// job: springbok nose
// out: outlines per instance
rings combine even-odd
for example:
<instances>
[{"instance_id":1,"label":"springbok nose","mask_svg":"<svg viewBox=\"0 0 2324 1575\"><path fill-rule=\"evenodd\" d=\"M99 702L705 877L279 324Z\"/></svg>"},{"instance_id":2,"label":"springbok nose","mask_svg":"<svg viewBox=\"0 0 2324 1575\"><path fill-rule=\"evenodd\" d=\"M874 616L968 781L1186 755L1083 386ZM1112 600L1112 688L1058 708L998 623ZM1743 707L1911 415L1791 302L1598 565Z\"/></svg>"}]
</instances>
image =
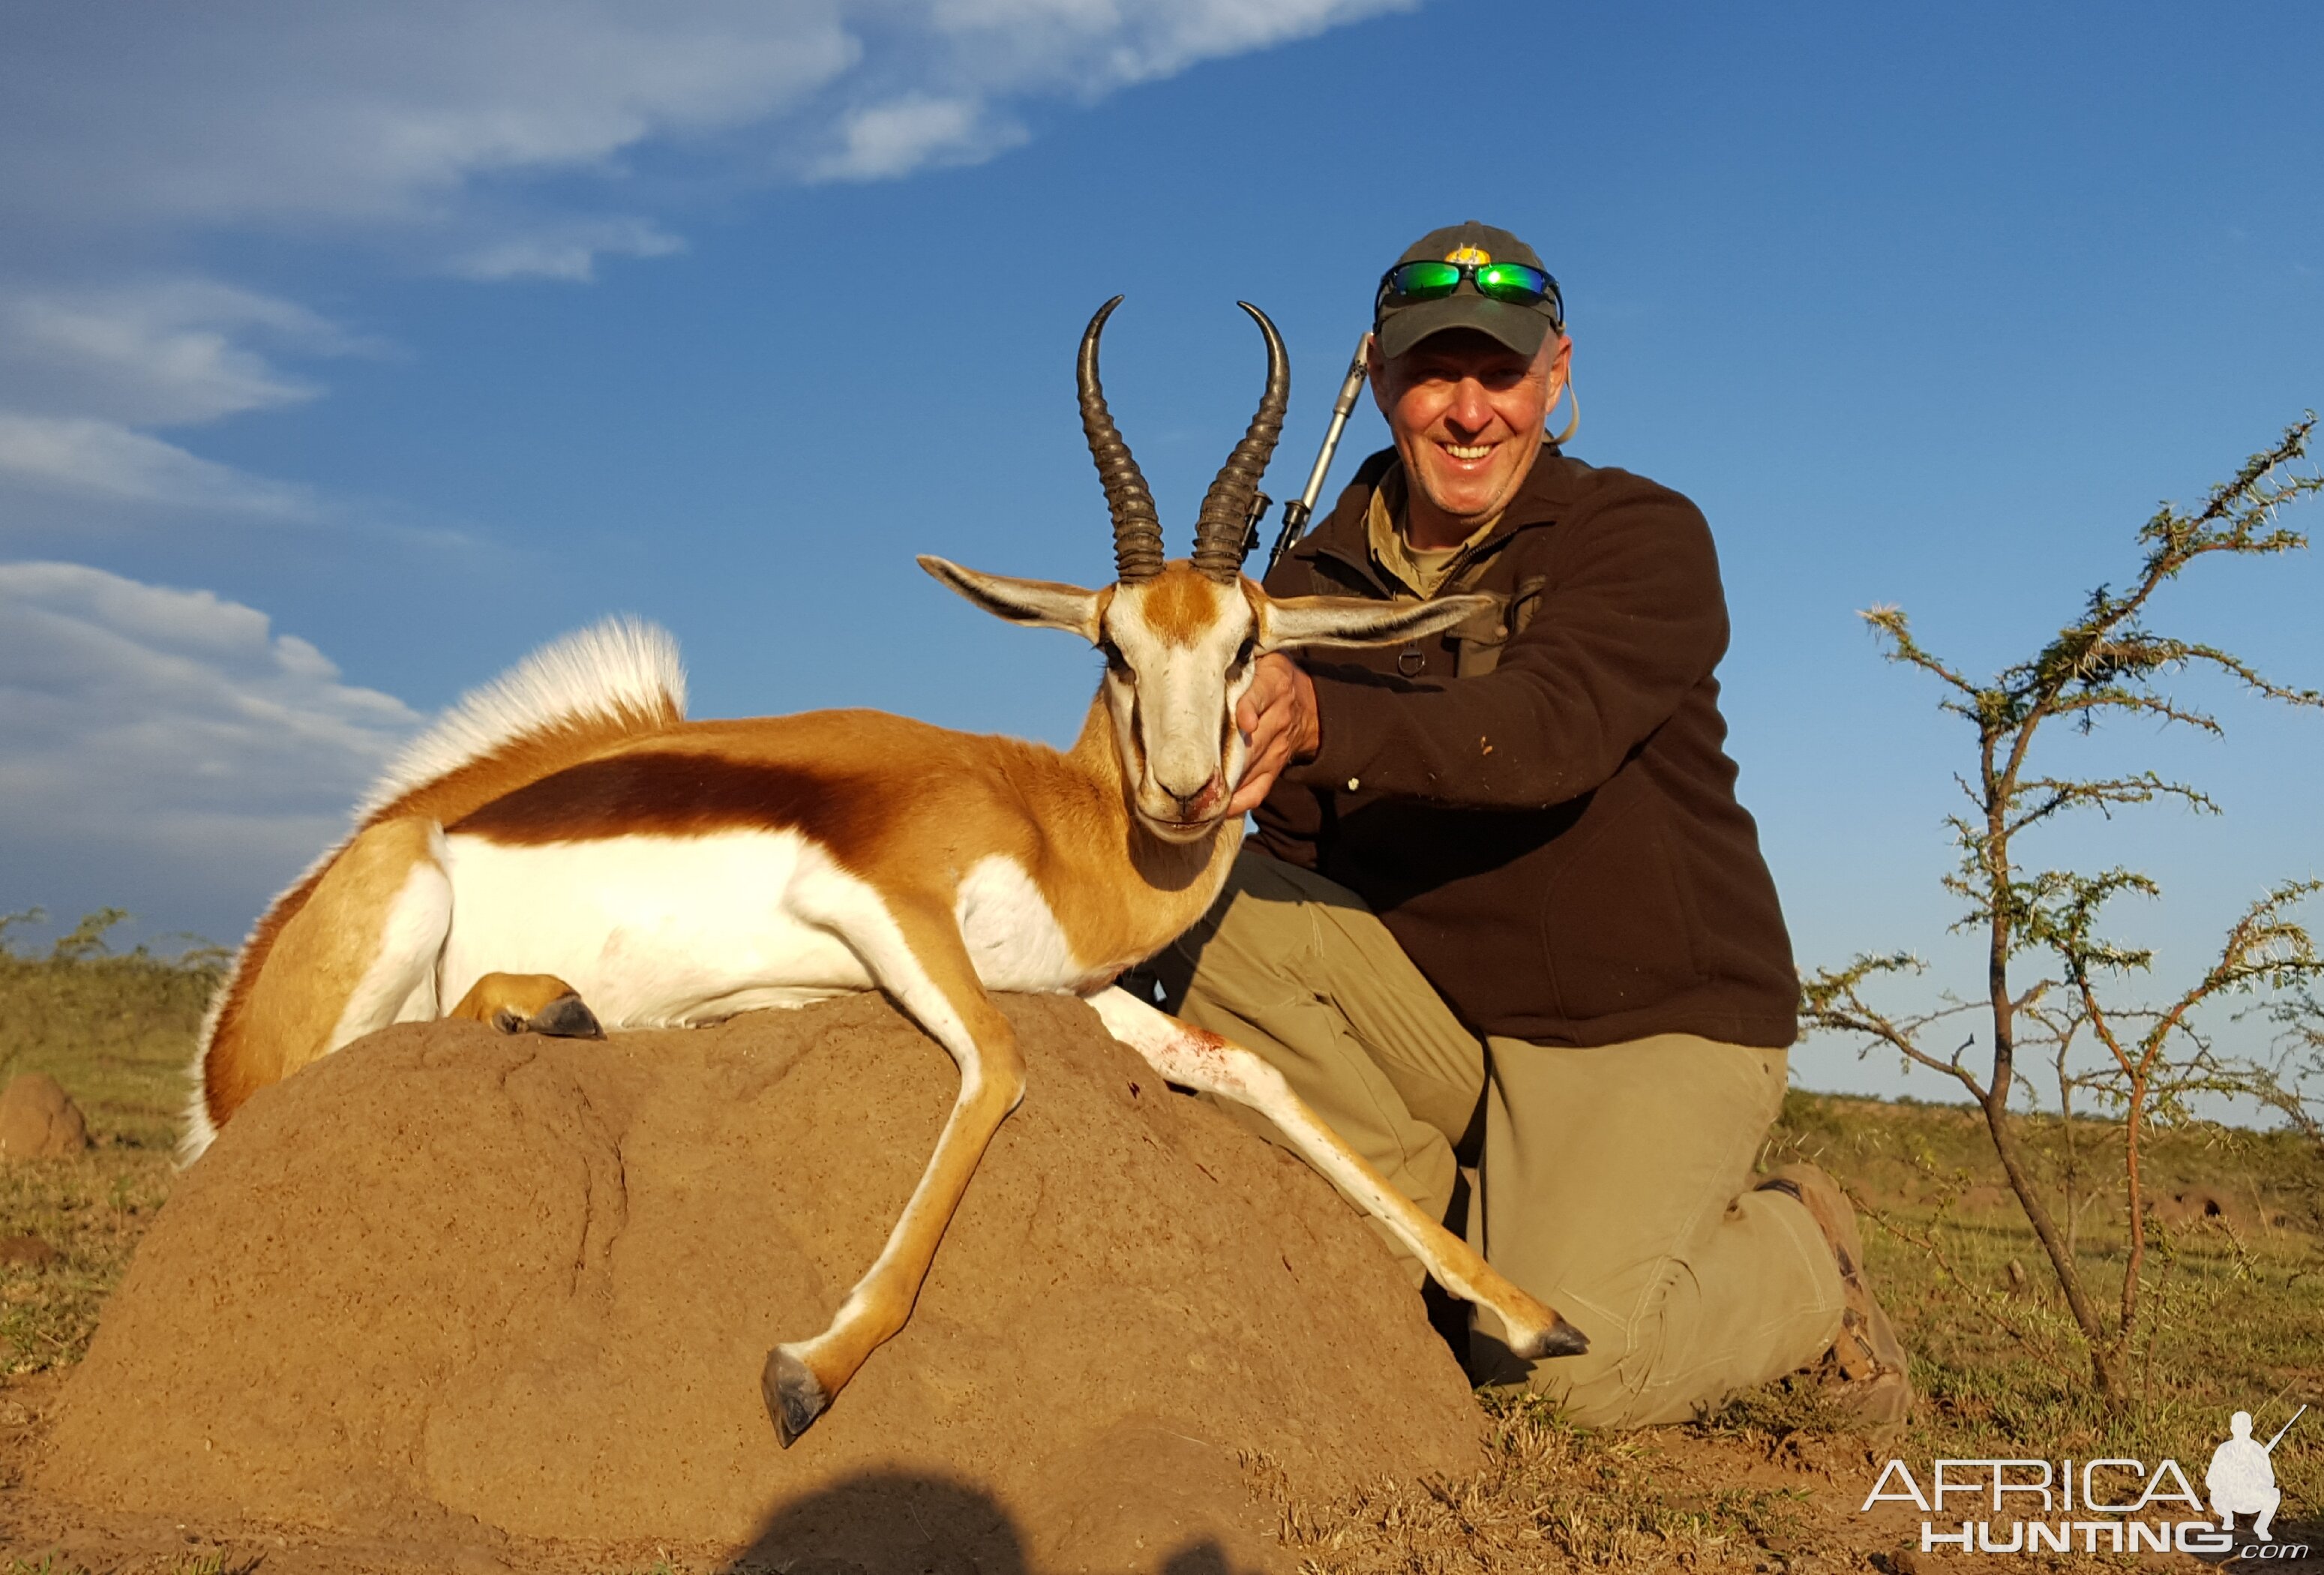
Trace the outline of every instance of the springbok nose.
<instances>
[{"instance_id":1,"label":"springbok nose","mask_svg":"<svg viewBox=\"0 0 2324 1575\"><path fill-rule=\"evenodd\" d=\"M1183 792L1166 783L1162 785L1183 817L1191 818L1199 817L1219 793L1222 786L1219 774L1213 773L1194 792Z\"/></svg>"}]
</instances>

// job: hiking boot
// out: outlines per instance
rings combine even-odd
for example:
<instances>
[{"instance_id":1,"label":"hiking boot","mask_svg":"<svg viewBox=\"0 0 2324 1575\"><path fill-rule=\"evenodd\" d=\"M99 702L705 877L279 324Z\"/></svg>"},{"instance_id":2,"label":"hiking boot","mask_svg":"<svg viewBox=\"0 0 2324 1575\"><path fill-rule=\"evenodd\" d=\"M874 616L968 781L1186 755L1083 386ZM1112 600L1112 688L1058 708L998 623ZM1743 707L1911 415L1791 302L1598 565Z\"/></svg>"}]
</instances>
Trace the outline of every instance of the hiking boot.
<instances>
[{"instance_id":1,"label":"hiking boot","mask_svg":"<svg viewBox=\"0 0 2324 1575\"><path fill-rule=\"evenodd\" d=\"M1843 1287L1843 1325L1822 1362L1835 1401L1877 1435L1901 1431L1913 1399L1905 1349L1871 1291L1853 1208L1837 1184L1817 1165L1801 1164L1779 1167L1754 1190L1782 1192L1803 1204L1832 1250Z\"/></svg>"}]
</instances>

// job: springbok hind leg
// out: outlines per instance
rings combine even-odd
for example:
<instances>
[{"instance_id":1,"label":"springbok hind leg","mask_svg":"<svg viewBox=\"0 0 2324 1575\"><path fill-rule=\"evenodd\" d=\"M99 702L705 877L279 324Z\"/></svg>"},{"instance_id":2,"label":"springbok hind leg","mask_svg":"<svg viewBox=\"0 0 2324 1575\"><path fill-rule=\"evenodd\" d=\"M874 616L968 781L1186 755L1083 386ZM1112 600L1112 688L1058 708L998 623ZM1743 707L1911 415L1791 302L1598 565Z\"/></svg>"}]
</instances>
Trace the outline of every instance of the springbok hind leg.
<instances>
[{"instance_id":1,"label":"springbok hind leg","mask_svg":"<svg viewBox=\"0 0 2324 1575\"><path fill-rule=\"evenodd\" d=\"M1467 1245L1396 1190L1294 1093L1280 1073L1263 1058L1213 1034L1181 1022L1111 986L1087 999L1112 1036L1137 1052L1168 1081L1242 1103L1268 1117L1311 1165L1395 1234L1450 1294L1492 1310L1506 1325L1508 1348L1524 1358L1578 1355L1589 1349L1587 1338L1552 1309L1506 1278Z\"/></svg>"},{"instance_id":2,"label":"springbok hind leg","mask_svg":"<svg viewBox=\"0 0 2324 1575\"><path fill-rule=\"evenodd\" d=\"M939 1242L993 1134L1022 1097L1025 1078L1012 1028L985 992L949 912L931 901L904 911L880 905L865 889L838 928L875 981L954 1056L961 1071L961 1088L923 1173L873 1265L852 1289L824 1332L807 1340L784 1343L769 1354L762 1374L762 1396L785 1449L825 1411L874 1349L904 1327Z\"/></svg>"},{"instance_id":3,"label":"springbok hind leg","mask_svg":"<svg viewBox=\"0 0 2324 1575\"><path fill-rule=\"evenodd\" d=\"M549 1036L597 1039L604 1036L599 1022L572 987L554 975L493 972L483 975L447 1016L489 1024L503 1034L533 1033Z\"/></svg>"},{"instance_id":4,"label":"springbok hind leg","mask_svg":"<svg viewBox=\"0 0 2324 1575\"><path fill-rule=\"evenodd\" d=\"M324 870L299 909L281 926L254 979L235 992L235 1010L222 1014L200 1062L200 1111L209 1125L189 1146L189 1159L249 1095L394 1019L404 1003L429 981L450 924L451 888L442 861L441 831L433 821L397 819L375 823L358 833Z\"/></svg>"}]
</instances>

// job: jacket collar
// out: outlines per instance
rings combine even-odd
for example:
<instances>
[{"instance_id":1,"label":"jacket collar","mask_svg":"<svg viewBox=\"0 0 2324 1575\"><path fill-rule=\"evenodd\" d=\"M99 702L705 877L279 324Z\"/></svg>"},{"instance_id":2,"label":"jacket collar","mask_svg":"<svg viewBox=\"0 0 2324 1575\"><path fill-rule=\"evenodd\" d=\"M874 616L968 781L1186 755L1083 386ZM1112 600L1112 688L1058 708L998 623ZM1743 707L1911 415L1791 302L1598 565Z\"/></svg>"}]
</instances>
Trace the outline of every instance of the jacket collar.
<instances>
[{"instance_id":1,"label":"jacket collar","mask_svg":"<svg viewBox=\"0 0 2324 1575\"><path fill-rule=\"evenodd\" d=\"M1374 564L1368 537L1370 499L1391 472L1401 473L1400 457L1392 447L1367 456L1323 522L1310 532L1292 549L1291 557L1311 560L1327 557L1355 570L1383 596L1393 591ZM1496 550L1499 544L1521 530L1555 524L1571 495L1570 465L1555 444L1545 441L1525 483L1489 533L1468 550L1471 557Z\"/></svg>"}]
</instances>

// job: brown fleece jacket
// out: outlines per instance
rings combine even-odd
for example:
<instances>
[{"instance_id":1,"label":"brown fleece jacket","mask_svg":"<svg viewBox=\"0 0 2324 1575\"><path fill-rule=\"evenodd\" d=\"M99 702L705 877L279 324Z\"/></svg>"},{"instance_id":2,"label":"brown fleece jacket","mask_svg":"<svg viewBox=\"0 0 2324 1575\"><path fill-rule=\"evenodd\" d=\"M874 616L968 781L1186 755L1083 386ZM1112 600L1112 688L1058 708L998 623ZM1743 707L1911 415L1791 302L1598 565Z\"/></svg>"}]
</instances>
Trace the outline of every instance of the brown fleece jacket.
<instances>
[{"instance_id":1,"label":"brown fleece jacket","mask_svg":"<svg viewBox=\"0 0 2324 1575\"><path fill-rule=\"evenodd\" d=\"M1257 815L1262 849L1351 887L1366 899L1457 1014L1475 1031L1556 1045L1600 1045L1674 1031L1757 1046L1786 1046L1796 1036L1797 981L1777 897L1749 815L1737 801L1714 674L1729 631L1712 538L1701 511L1684 496L1619 469L1596 469L1545 447L1520 493L1491 533L1460 557L1437 593L1487 592L1504 603L1498 627L1472 627L1396 649L1307 652L1322 723L1319 758L1287 769ZM1269 593L1409 596L1375 566L1365 530L1371 493L1397 462L1388 450L1367 461L1332 513L1266 581Z\"/></svg>"}]
</instances>

